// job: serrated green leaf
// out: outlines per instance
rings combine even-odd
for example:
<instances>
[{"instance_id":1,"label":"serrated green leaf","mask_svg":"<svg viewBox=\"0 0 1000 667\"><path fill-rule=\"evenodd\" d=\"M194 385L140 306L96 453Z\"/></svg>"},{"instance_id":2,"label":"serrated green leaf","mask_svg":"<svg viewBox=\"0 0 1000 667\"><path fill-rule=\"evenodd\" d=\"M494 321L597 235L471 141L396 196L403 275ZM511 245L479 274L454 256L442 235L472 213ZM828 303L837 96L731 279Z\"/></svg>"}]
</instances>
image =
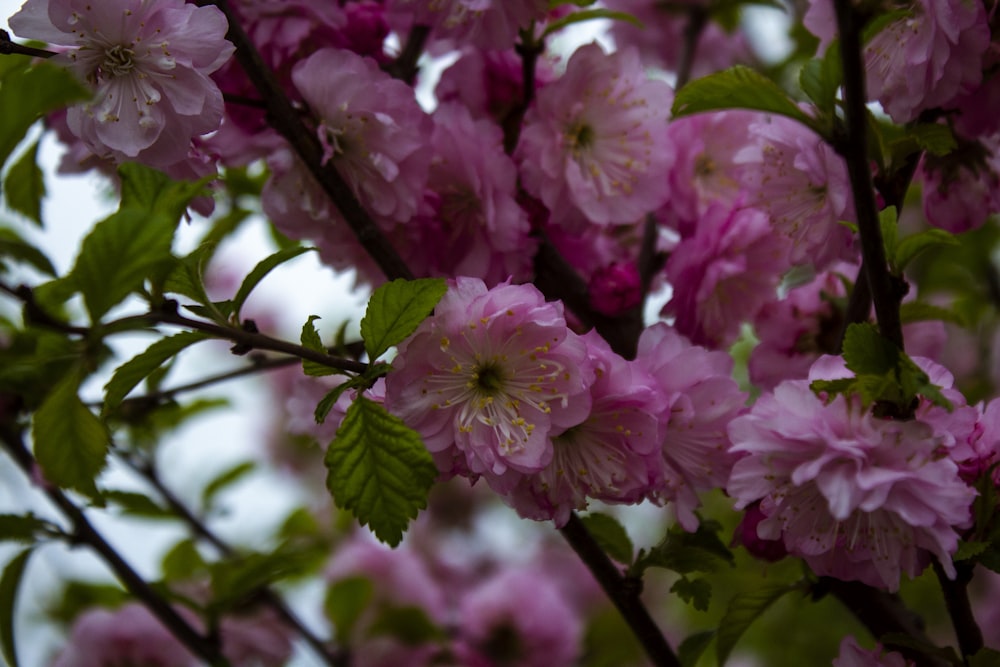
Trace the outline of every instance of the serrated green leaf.
<instances>
[{"instance_id":1,"label":"serrated green leaf","mask_svg":"<svg viewBox=\"0 0 1000 667\"><path fill-rule=\"evenodd\" d=\"M284 545L271 553L252 553L223 561L209 564L213 595L212 606L219 611L237 608L249 597L259 592L262 588L280 580L305 572L314 555L301 549L287 548Z\"/></svg>"},{"instance_id":2,"label":"serrated green leaf","mask_svg":"<svg viewBox=\"0 0 1000 667\"><path fill-rule=\"evenodd\" d=\"M128 515L150 519L174 519L178 518L169 510L161 506L149 497L140 493L118 490L102 490L102 497L108 502L121 508Z\"/></svg>"},{"instance_id":3,"label":"serrated green leaf","mask_svg":"<svg viewBox=\"0 0 1000 667\"><path fill-rule=\"evenodd\" d=\"M365 315L360 324L361 333L369 358L372 363L392 346L401 342L412 333L433 310L448 289L443 279L429 278L408 281L399 279L385 284L376 289L369 301Z\"/></svg>"},{"instance_id":4,"label":"serrated green leaf","mask_svg":"<svg viewBox=\"0 0 1000 667\"><path fill-rule=\"evenodd\" d=\"M428 493L438 474L436 467L419 434L396 417L388 413L382 405L360 396L349 408L336 436L327 449L325 464L328 469L327 486L338 506L352 512L362 525L368 525L380 540L392 546L399 544L406 526L426 505Z\"/></svg>"},{"instance_id":5,"label":"serrated green leaf","mask_svg":"<svg viewBox=\"0 0 1000 667\"><path fill-rule=\"evenodd\" d=\"M296 246L279 250L258 263L250 273L245 277L232 301L234 314L238 317L242 307L252 291L267 274L280 265L307 252L315 250L317 248Z\"/></svg>"},{"instance_id":6,"label":"serrated green leaf","mask_svg":"<svg viewBox=\"0 0 1000 667\"><path fill-rule=\"evenodd\" d=\"M592 513L580 519L598 544L607 554L620 563L627 565L632 563L634 555L634 546L625 529L614 517L600 513Z\"/></svg>"},{"instance_id":7,"label":"serrated green leaf","mask_svg":"<svg viewBox=\"0 0 1000 667\"><path fill-rule=\"evenodd\" d=\"M843 354L847 368L858 375L884 375L888 373L894 373L898 365L900 350L890 341L882 336L872 323L854 323L848 326L844 339Z\"/></svg>"},{"instance_id":8,"label":"serrated green leaf","mask_svg":"<svg viewBox=\"0 0 1000 667\"><path fill-rule=\"evenodd\" d=\"M707 630L690 635L682 641L677 650L677 657L681 667L696 667L700 658L715 637L716 630Z\"/></svg>"},{"instance_id":9,"label":"serrated green leaf","mask_svg":"<svg viewBox=\"0 0 1000 667\"><path fill-rule=\"evenodd\" d=\"M924 321L938 320L955 324L962 327L968 327L968 322L961 314L951 309L920 301L902 302L900 309L900 319L902 324Z\"/></svg>"},{"instance_id":10,"label":"serrated green leaf","mask_svg":"<svg viewBox=\"0 0 1000 667\"><path fill-rule=\"evenodd\" d=\"M309 349L326 354L328 350L323 344L320 336L313 322L321 318L312 314L303 326L300 335L300 341L303 346ZM315 377L326 376L344 373L340 370L303 358L302 363L304 374Z\"/></svg>"},{"instance_id":11,"label":"serrated green leaf","mask_svg":"<svg viewBox=\"0 0 1000 667\"><path fill-rule=\"evenodd\" d=\"M354 378L338 385L326 393L323 398L319 401L314 411L314 418L317 424L322 424L337 401L345 391L364 386L365 382L360 378Z\"/></svg>"},{"instance_id":12,"label":"serrated green leaf","mask_svg":"<svg viewBox=\"0 0 1000 667\"><path fill-rule=\"evenodd\" d=\"M856 377L831 380L815 380L810 383L810 388L815 394L825 393L829 396L827 402L832 401L837 395L853 393L856 382Z\"/></svg>"},{"instance_id":13,"label":"serrated green leaf","mask_svg":"<svg viewBox=\"0 0 1000 667\"><path fill-rule=\"evenodd\" d=\"M969 659L969 667L1000 667L1000 652L991 648L984 647Z\"/></svg>"},{"instance_id":14,"label":"serrated green leaf","mask_svg":"<svg viewBox=\"0 0 1000 667\"><path fill-rule=\"evenodd\" d=\"M48 526L46 522L31 514L25 515L0 514L0 541L8 541L29 544L35 543L39 534L47 533Z\"/></svg>"},{"instance_id":15,"label":"serrated green leaf","mask_svg":"<svg viewBox=\"0 0 1000 667\"><path fill-rule=\"evenodd\" d=\"M989 542L968 542L963 540L959 542L958 548L952 557L953 561L958 562L972 559L987 551L990 547Z\"/></svg>"},{"instance_id":16,"label":"serrated green leaf","mask_svg":"<svg viewBox=\"0 0 1000 667\"><path fill-rule=\"evenodd\" d=\"M29 264L40 271L54 277L56 274L56 270L51 262L43 252L34 246L20 238L15 232L9 229L0 229L0 258L6 257Z\"/></svg>"},{"instance_id":17,"label":"serrated green leaf","mask_svg":"<svg viewBox=\"0 0 1000 667\"><path fill-rule=\"evenodd\" d=\"M563 17L552 22L547 25L542 35L542 39L570 25L597 19L605 19L615 21L623 21L640 28L644 27L642 23L633 15L626 12L598 8L573 12Z\"/></svg>"},{"instance_id":18,"label":"serrated green leaf","mask_svg":"<svg viewBox=\"0 0 1000 667\"><path fill-rule=\"evenodd\" d=\"M206 334L198 332L182 332L153 343L145 351L118 367L105 387L106 392L103 410L104 414L108 414L118 407L130 391L137 386L140 382L163 364L191 345L209 338Z\"/></svg>"},{"instance_id":19,"label":"serrated green leaf","mask_svg":"<svg viewBox=\"0 0 1000 667\"><path fill-rule=\"evenodd\" d=\"M15 610L18 590L28 561L34 550L30 548L21 552L8 563L0 577L0 645L4 657L9 667L18 667L18 663L14 627Z\"/></svg>"},{"instance_id":20,"label":"serrated green leaf","mask_svg":"<svg viewBox=\"0 0 1000 667\"><path fill-rule=\"evenodd\" d=\"M201 500L201 507L210 508L216 496L222 491L245 477L256 469L256 464L252 461L245 461L229 468L218 475L206 486L202 493Z\"/></svg>"},{"instance_id":21,"label":"serrated green leaf","mask_svg":"<svg viewBox=\"0 0 1000 667\"><path fill-rule=\"evenodd\" d=\"M957 148L957 141L948 125L933 123L917 123L906 128L906 133L916 144L919 149L936 156L945 156Z\"/></svg>"},{"instance_id":22,"label":"serrated green leaf","mask_svg":"<svg viewBox=\"0 0 1000 667\"><path fill-rule=\"evenodd\" d=\"M672 111L675 118L702 112L741 108L769 112L788 117L819 132L816 122L799 108L786 92L771 80L751 68L739 65L689 82L676 93Z\"/></svg>"},{"instance_id":23,"label":"serrated green leaf","mask_svg":"<svg viewBox=\"0 0 1000 667\"><path fill-rule=\"evenodd\" d=\"M358 619L371 602L374 594L374 588L372 582L366 578L358 576L339 580L329 587L326 594L324 608L327 617L334 626L337 638L341 643L346 643Z\"/></svg>"},{"instance_id":24,"label":"serrated green leaf","mask_svg":"<svg viewBox=\"0 0 1000 667\"><path fill-rule=\"evenodd\" d=\"M695 532L689 532L677 526L671 528L663 540L649 551L640 554L630 571L633 576L640 576L649 567L658 567L668 569L683 575L698 572L712 572L724 565L733 566L735 561L731 550L719 539L718 535L721 525L714 521L702 521Z\"/></svg>"},{"instance_id":25,"label":"serrated green leaf","mask_svg":"<svg viewBox=\"0 0 1000 667\"><path fill-rule=\"evenodd\" d=\"M902 239L899 243L896 255L896 265L901 272L921 253L932 248L942 246L956 246L960 244L953 235L942 229L935 228L926 230Z\"/></svg>"},{"instance_id":26,"label":"serrated green leaf","mask_svg":"<svg viewBox=\"0 0 1000 667\"><path fill-rule=\"evenodd\" d=\"M708 609L711 596L711 584L702 578L689 579L683 576L673 584L670 590L683 600L692 605L697 611L707 611Z\"/></svg>"},{"instance_id":27,"label":"serrated green leaf","mask_svg":"<svg viewBox=\"0 0 1000 667\"><path fill-rule=\"evenodd\" d=\"M76 489L92 497L99 496L94 480L104 467L109 444L109 435L103 423L86 407L77 394L81 379L79 372L73 372L63 378L45 399L34 415L32 431L36 458L47 480L60 487Z\"/></svg>"},{"instance_id":28,"label":"serrated green leaf","mask_svg":"<svg viewBox=\"0 0 1000 667\"><path fill-rule=\"evenodd\" d=\"M33 63L26 58L17 63L11 62L0 77L0 166L4 165L17 144L25 137L30 127L45 114L76 101L83 100L90 96L90 92L68 70L51 63Z\"/></svg>"},{"instance_id":29,"label":"serrated green leaf","mask_svg":"<svg viewBox=\"0 0 1000 667\"><path fill-rule=\"evenodd\" d=\"M159 214L176 221L182 217L192 199L204 192L206 184L211 180L212 176L207 176L197 181L174 180L162 172L136 163L129 162L119 165L118 172L121 182L121 209L142 210L149 214Z\"/></svg>"},{"instance_id":30,"label":"serrated green leaf","mask_svg":"<svg viewBox=\"0 0 1000 667\"><path fill-rule=\"evenodd\" d=\"M756 591L737 594L732 599L720 623L716 638L716 654L719 666L724 665L736 644L751 624L773 604L787 593L801 588L801 584L768 585Z\"/></svg>"},{"instance_id":31,"label":"serrated green leaf","mask_svg":"<svg viewBox=\"0 0 1000 667\"><path fill-rule=\"evenodd\" d=\"M3 187L3 193L9 207L42 227L41 205L46 193L43 173L37 164L38 143L36 140L31 146L10 168L4 180Z\"/></svg>"},{"instance_id":32,"label":"serrated green leaf","mask_svg":"<svg viewBox=\"0 0 1000 667\"><path fill-rule=\"evenodd\" d=\"M408 646L415 646L436 641L444 641L447 637L446 633L431 621L423 609L413 606L390 606L382 609L368 630L368 637L390 636Z\"/></svg>"}]
</instances>

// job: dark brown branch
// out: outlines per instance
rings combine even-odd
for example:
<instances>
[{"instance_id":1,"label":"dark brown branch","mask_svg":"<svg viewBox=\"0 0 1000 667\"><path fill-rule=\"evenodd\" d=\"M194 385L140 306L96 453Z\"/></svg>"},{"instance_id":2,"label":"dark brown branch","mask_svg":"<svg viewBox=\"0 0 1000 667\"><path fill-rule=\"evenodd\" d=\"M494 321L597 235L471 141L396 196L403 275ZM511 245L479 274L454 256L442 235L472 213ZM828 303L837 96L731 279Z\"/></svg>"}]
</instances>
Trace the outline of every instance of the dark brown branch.
<instances>
[{"instance_id":1,"label":"dark brown branch","mask_svg":"<svg viewBox=\"0 0 1000 667\"><path fill-rule=\"evenodd\" d=\"M972 578L975 564L970 561L955 562L956 576L954 580L949 579L939 562L935 561L934 567L956 635L963 658L967 660L983 648L984 644L983 636L972 610L968 594L968 585Z\"/></svg>"},{"instance_id":2,"label":"dark brown branch","mask_svg":"<svg viewBox=\"0 0 1000 667\"><path fill-rule=\"evenodd\" d=\"M416 76L419 71L418 62L431 31L430 27L422 25L414 25L411 29L401 52L397 58L383 68L390 75L410 85L415 82Z\"/></svg>"},{"instance_id":3,"label":"dark brown branch","mask_svg":"<svg viewBox=\"0 0 1000 667\"><path fill-rule=\"evenodd\" d=\"M849 0L834 0L841 43L841 55L844 82L845 138L843 149L855 203L866 279L871 292L880 333L903 350L903 344L899 308L903 294L888 271L868 157L867 116L864 72L860 39L863 23Z\"/></svg>"},{"instance_id":4,"label":"dark brown branch","mask_svg":"<svg viewBox=\"0 0 1000 667\"><path fill-rule=\"evenodd\" d=\"M377 264L388 279L413 279L412 273L363 207L348 184L330 163L323 160L323 150L316 135L308 128L243 28L226 0L198 0L198 6L214 5L224 13L229 24L228 38L236 47L235 56L265 103L270 125L284 137L330 199L341 213L361 244Z\"/></svg>"},{"instance_id":5,"label":"dark brown branch","mask_svg":"<svg viewBox=\"0 0 1000 667\"><path fill-rule=\"evenodd\" d=\"M55 52L22 45L12 41L8 32L4 30L0 29L0 55L23 55L31 57L49 58L58 54Z\"/></svg>"},{"instance_id":6,"label":"dark brown branch","mask_svg":"<svg viewBox=\"0 0 1000 667\"><path fill-rule=\"evenodd\" d=\"M137 573L91 524L82 510L59 489L47 484L40 488L70 521L73 527L73 536L77 541L94 549L110 568L128 591L141 602L193 653L213 665L228 665L217 643L199 633L158 593ZM9 425L0 425L0 439L4 447L26 476L32 478L37 464L25 445L20 433L11 429Z\"/></svg>"},{"instance_id":7,"label":"dark brown branch","mask_svg":"<svg viewBox=\"0 0 1000 667\"><path fill-rule=\"evenodd\" d=\"M699 6L693 6L687 10L688 20L683 34L684 40L680 60L677 71L677 77L674 89L679 90L687 83L690 78L701 35L709 19L709 14L706 8Z\"/></svg>"},{"instance_id":8,"label":"dark brown branch","mask_svg":"<svg viewBox=\"0 0 1000 667\"><path fill-rule=\"evenodd\" d=\"M625 619L651 660L656 667L680 667L680 662L640 599L641 580L625 578L593 538L577 515L573 512L567 524L559 530L570 545L591 571L605 592Z\"/></svg>"}]
</instances>

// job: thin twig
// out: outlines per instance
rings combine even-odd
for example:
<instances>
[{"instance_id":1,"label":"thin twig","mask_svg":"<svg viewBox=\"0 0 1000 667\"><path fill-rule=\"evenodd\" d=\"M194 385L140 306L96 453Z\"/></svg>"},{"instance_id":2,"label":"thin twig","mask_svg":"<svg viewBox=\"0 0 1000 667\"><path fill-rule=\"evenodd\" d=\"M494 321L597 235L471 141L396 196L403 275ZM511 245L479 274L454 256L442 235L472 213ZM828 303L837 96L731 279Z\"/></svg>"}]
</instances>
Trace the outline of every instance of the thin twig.
<instances>
[{"instance_id":1,"label":"thin twig","mask_svg":"<svg viewBox=\"0 0 1000 667\"><path fill-rule=\"evenodd\" d=\"M705 7L692 5L687 11L688 19L683 36L683 47L677 71L677 76L674 89L680 90L690 79L700 38L709 18L709 13Z\"/></svg>"},{"instance_id":2,"label":"thin twig","mask_svg":"<svg viewBox=\"0 0 1000 667\"><path fill-rule=\"evenodd\" d=\"M59 489L46 483L40 488L72 523L74 539L94 549L107 564L130 593L141 602L192 652L214 666L228 665L217 643L204 636L184 619L164 598L145 581L103 537L91 524L82 510ZM8 425L0 425L0 441L25 475L31 478L37 465L24 443L20 433L11 429Z\"/></svg>"},{"instance_id":3,"label":"thin twig","mask_svg":"<svg viewBox=\"0 0 1000 667\"><path fill-rule=\"evenodd\" d=\"M939 562L934 561L934 570L939 582L955 632L963 658L967 660L981 650L984 645L983 635L972 611L968 591L968 585L971 581L974 569L974 562L964 561L955 563L956 575L955 580L949 579Z\"/></svg>"},{"instance_id":4,"label":"thin twig","mask_svg":"<svg viewBox=\"0 0 1000 667\"><path fill-rule=\"evenodd\" d=\"M5 30L0 29L0 55L22 55L41 58L49 58L58 54L52 51L31 47L13 42L8 32Z\"/></svg>"},{"instance_id":5,"label":"thin twig","mask_svg":"<svg viewBox=\"0 0 1000 667\"><path fill-rule=\"evenodd\" d=\"M430 27L423 25L414 25L411 29L401 52L397 58L383 68L387 73L409 85L413 85L419 71L418 62L431 31Z\"/></svg>"}]
</instances>

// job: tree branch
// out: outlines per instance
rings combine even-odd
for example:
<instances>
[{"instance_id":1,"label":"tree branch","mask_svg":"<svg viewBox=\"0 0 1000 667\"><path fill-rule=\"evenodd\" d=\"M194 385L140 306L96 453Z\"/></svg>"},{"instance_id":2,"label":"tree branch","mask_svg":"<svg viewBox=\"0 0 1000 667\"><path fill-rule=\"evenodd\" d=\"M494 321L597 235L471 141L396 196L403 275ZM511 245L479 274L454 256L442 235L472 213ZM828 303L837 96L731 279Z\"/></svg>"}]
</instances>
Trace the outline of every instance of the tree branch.
<instances>
[{"instance_id":1,"label":"tree branch","mask_svg":"<svg viewBox=\"0 0 1000 667\"><path fill-rule=\"evenodd\" d=\"M228 665L228 661L222 655L218 643L201 634L193 627L131 567L91 524L82 510L59 489L46 483L40 488L71 522L73 526L73 535L76 540L93 548L106 563L129 592L146 606L174 636L196 655L214 666ZM4 423L0 428L0 442L28 478L32 478L37 465L33 457L26 447L20 433L11 429L10 425Z\"/></svg>"}]
</instances>

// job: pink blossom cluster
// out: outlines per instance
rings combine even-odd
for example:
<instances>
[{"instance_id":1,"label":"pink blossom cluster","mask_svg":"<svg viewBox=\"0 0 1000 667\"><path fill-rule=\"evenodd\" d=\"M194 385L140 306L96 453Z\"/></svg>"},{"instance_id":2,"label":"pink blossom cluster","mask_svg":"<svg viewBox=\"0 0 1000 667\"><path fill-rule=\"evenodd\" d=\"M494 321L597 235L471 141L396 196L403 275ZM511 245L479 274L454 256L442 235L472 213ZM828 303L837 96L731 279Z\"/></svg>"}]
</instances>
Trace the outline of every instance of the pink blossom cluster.
<instances>
[{"instance_id":1,"label":"pink blossom cluster","mask_svg":"<svg viewBox=\"0 0 1000 667\"><path fill-rule=\"evenodd\" d=\"M386 379L385 406L421 434L443 474L482 478L523 516L565 524L571 511L587 508L589 498L614 503L634 503L646 498L673 502L684 525L693 530L699 491L720 487L732 466L724 425L744 408L745 396L730 377L731 361L726 355L697 348L665 324L649 329L642 337L637 360L627 362L594 333L581 336L569 329L559 304L547 302L532 285L501 284L489 290L481 280L458 277L431 316L399 348L392 373Z\"/></svg>"}]
</instances>

